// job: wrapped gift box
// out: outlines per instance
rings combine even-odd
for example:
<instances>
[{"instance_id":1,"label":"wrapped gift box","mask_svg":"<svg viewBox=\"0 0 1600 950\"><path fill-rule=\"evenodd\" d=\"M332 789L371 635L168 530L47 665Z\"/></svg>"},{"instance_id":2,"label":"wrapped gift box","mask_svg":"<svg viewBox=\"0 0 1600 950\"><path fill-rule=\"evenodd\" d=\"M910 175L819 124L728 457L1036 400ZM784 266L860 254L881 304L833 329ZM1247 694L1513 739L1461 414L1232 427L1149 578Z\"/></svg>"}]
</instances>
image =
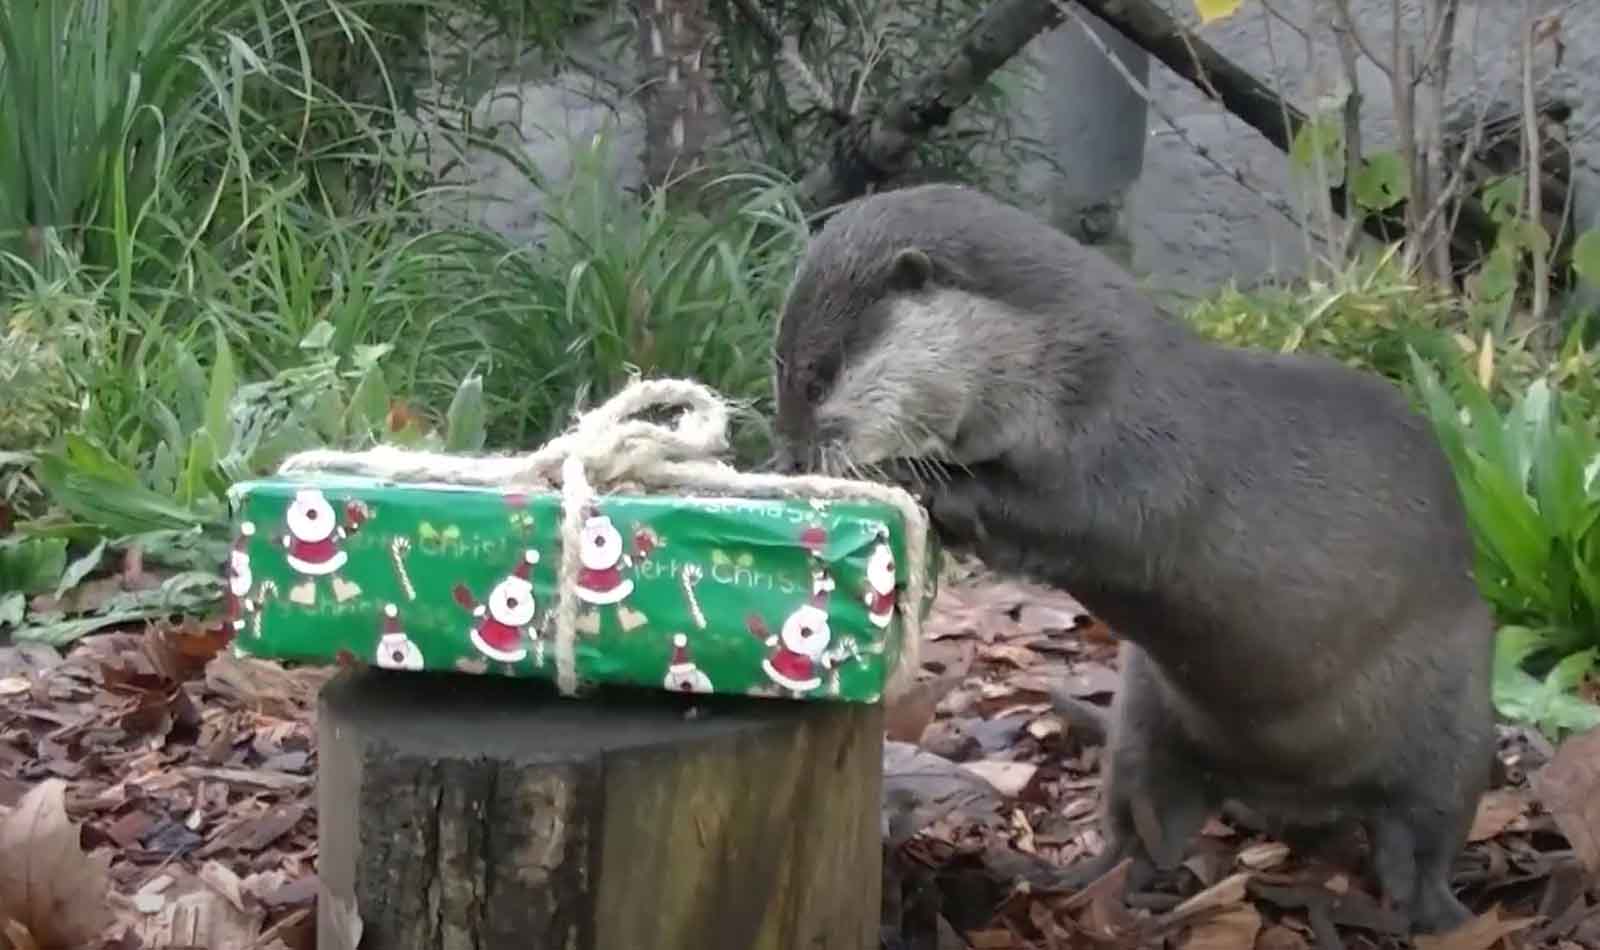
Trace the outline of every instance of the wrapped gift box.
<instances>
[{"instance_id":1,"label":"wrapped gift box","mask_svg":"<svg viewBox=\"0 0 1600 950\"><path fill-rule=\"evenodd\" d=\"M597 497L583 512L573 657L578 680L688 691L875 702L901 656L908 575L905 526L896 508L874 502L619 494ZM225 577L235 648L242 654L305 662L330 662L346 654L373 666L408 671L460 671L517 677L554 678L556 586L561 555L561 499L557 492L520 494L475 487L391 483L364 477L318 473L267 478L238 484L232 491L237 530ZM930 540L928 582L918 610L925 612L933 597L936 554Z\"/></svg>"}]
</instances>

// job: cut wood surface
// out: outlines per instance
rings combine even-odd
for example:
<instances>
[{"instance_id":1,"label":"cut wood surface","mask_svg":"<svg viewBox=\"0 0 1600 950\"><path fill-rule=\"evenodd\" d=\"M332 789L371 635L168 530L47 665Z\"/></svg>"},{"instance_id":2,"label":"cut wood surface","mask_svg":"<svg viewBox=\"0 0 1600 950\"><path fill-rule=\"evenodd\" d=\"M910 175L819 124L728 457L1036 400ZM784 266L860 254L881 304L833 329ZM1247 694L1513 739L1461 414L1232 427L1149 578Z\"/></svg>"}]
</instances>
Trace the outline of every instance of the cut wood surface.
<instances>
[{"instance_id":1,"label":"cut wood surface","mask_svg":"<svg viewBox=\"0 0 1600 950\"><path fill-rule=\"evenodd\" d=\"M882 707L709 696L695 705L663 693L606 690L579 701L561 699L539 682L462 676L404 676L365 671L342 674L325 688L319 704L319 946L350 950L348 916L359 917L361 950L498 950L512 947L611 950L856 948L876 946L881 892L880 815Z\"/></svg>"}]
</instances>

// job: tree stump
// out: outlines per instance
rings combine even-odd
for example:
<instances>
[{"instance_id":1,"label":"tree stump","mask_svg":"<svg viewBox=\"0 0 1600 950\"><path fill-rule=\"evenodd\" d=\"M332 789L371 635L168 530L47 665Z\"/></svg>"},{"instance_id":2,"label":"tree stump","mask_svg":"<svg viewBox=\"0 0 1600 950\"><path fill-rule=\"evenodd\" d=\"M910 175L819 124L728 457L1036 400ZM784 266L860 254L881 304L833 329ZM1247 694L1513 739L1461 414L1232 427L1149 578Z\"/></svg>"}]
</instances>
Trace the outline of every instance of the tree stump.
<instances>
[{"instance_id":1,"label":"tree stump","mask_svg":"<svg viewBox=\"0 0 1600 950\"><path fill-rule=\"evenodd\" d=\"M868 948L877 946L881 888L880 809L883 737L882 706L705 696L689 698L661 692L607 689L583 700L563 699L542 681L368 670L342 673L326 686L319 702L319 947L354 950L350 912L359 917L361 950L651 950Z\"/></svg>"}]
</instances>

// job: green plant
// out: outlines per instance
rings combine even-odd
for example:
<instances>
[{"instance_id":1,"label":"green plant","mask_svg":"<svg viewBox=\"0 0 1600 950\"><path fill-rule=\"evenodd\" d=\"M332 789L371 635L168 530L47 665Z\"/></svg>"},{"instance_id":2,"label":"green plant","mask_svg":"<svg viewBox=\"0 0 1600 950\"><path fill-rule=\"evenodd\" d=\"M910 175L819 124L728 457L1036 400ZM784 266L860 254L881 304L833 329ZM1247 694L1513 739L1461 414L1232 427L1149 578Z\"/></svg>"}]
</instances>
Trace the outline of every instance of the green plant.
<instances>
[{"instance_id":1,"label":"green plant","mask_svg":"<svg viewBox=\"0 0 1600 950\"><path fill-rule=\"evenodd\" d=\"M227 551L228 488L237 481L269 472L291 452L326 445L361 447L383 441L432 449L481 447L483 440L480 388L476 377L465 380L453 401L444 432L429 429L420 417L393 414L380 363L391 350L387 345L361 346L349 360L332 351L333 326L320 322L300 344L309 354L302 363L261 381L241 382L225 339L218 334L209 374L182 348L175 358L191 367L181 374L170 403L150 402L161 436L137 463L125 463L90 436L68 431L57 444L34 453L34 474L53 507L49 514L27 521L0 552L0 591L11 592L0 612L19 627L18 638L61 642L107 625L189 609L208 610L219 593L217 570ZM82 616L69 618L53 607L28 614L17 606L21 598L54 586L56 601L94 569L107 548L139 547L147 563L177 571L156 589L122 593ZM65 560L69 541L92 551L69 566Z\"/></svg>"},{"instance_id":2,"label":"green plant","mask_svg":"<svg viewBox=\"0 0 1600 950\"><path fill-rule=\"evenodd\" d=\"M670 207L661 192L642 202L616 188L605 172L609 139L603 137L575 150L574 172L564 188L549 195L547 237L537 246L519 246L489 234L465 230L436 234L427 240L436 251L430 285L449 288L450 304L433 313L413 313L405 324L384 324L383 337L395 340L402 362L413 364L424 402L437 404L463 374L481 371L493 443L525 445L552 437L587 402L606 398L635 374L686 376L706 382L743 407L735 422L735 448L747 463L760 455L765 446L764 409L770 394L770 346L775 316L806 236L806 223L787 182L774 173L733 173L708 185L733 196L708 215Z\"/></svg>"},{"instance_id":3,"label":"green plant","mask_svg":"<svg viewBox=\"0 0 1600 950\"><path fill-rule=\"evenodd\" d=\"M1477 547L1476 581L1502 625L1497 641L1495 700L1502 713L1555 731L1600 725L1600 708L1577 698L1570 692L1595 666L1600 643L1600 487L1595 477L1600 465L1600 445L1588 428L1562 417L1559 395L1542 379L1533 380L1503 412L1476 382L1459 373L1456 398L1432 366L1412 352L1412 370L1421 401L1452 464L1467 509Z\"/></svg>"}]
</instances>

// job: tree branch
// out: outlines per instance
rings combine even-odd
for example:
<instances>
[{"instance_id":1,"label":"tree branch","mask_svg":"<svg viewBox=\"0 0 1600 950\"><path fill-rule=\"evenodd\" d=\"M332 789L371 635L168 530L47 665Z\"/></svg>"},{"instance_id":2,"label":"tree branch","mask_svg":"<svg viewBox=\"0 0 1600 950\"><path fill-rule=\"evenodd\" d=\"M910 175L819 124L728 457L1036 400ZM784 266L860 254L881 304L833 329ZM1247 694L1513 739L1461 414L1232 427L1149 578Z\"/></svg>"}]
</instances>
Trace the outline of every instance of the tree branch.
<instances>
[{"instance_id":1,"label":"tree branch","mask_svg":"<svg viewBox=\"0 0 1600 950\"><path fill-rule=\"evenodd\" d=\"M1149 0L1078 0L1082 7L1089 10L1245 122L1279 149L1288 152L1298 132L1308 122L1307 116L1244 69L1234 64L1202 39L1189 33L1183 26ZM1476 261L1492 246L1496 228L1480 205L1472 198L1462 198L1458 223L1451 237L1451 247L1457 260ZM1363 229L1385 243L1406 232L1403 211L1392 210L1363 216ZM1349 214L1351 201L1343 184L1329 192L1333 208L1338 214Z\"/></svg>"},{"instance_id":2,"label":"tree branch","mask_svg":"<svg viewBox=\"0 0 1600 950\"><path fill-rule=\"evenodd\" d=\"M934 131L947 125L954 111L967 103L983 83L1017 54L1037 35L1059 24L1063 17L1051 0L995 0L961 36L956 48L942 63L914 78L900 93L869 117L857 119L834 136L830 157L801 181L799 198L810 207L824 211L856 197L906 169L918 144Z\"/></svg>"}]
</instances>

